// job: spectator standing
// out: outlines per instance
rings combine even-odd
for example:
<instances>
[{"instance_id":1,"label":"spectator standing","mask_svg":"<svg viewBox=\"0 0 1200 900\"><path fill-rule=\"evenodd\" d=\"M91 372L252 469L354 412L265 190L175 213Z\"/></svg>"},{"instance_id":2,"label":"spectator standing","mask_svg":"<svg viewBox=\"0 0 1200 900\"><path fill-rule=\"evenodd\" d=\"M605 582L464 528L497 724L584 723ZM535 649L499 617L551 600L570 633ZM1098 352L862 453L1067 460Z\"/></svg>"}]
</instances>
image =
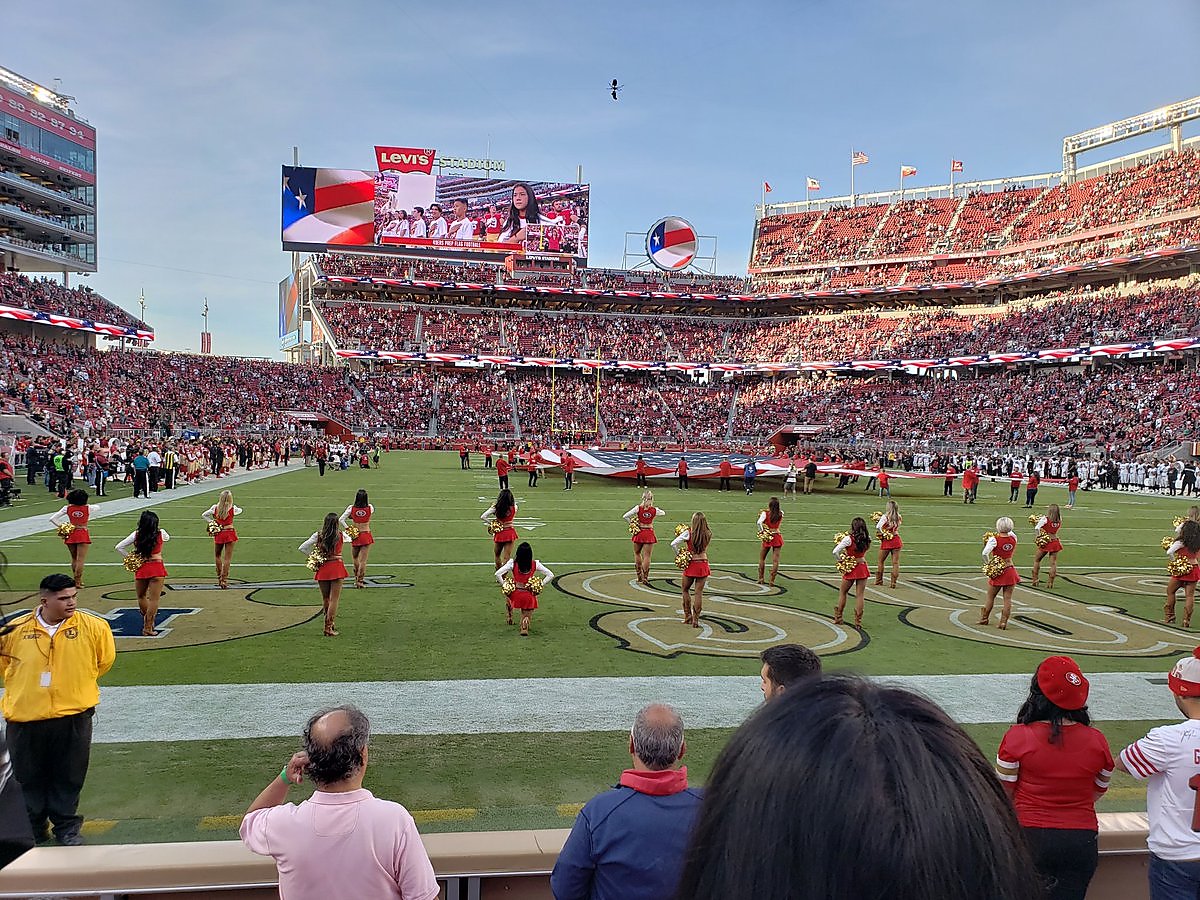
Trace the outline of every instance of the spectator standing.
<instances>
[{"instance_id":1,"label":"spectator standing","mask_svg":"<svg viewBox=\"0 0 1200 900\"><path fill-rule=\"evenodd\" d=\"M688 464L685 457L681 456L676 468L677 482L677 489L682 490L689 490L688 479Z\"/></svg>"},{"instance_id":2,"label":"spectator standing","mask_svg":"<svg viewBox=\"0 0 1200 900\"><path fill-rule=\"evenodd\" d=\"M39 585L40 604L34 611L18 617L0 638L0 652L3 656L5 692L2 705L14 772L23 789L28 817L36 840L49 840L51 825L55 841L64 846L81 845L82 818L76 811L88 768L94 711L99 702L98 678L108 672L115 659L115 643L108 621L76 608L77 588L73 579L65 574L47 575Z\"/></svg>"},{"instance_id":3,"label":"spectator standing","mask_svg":"<svg viewBox=\"0 0 1200 900\"><path fill-rule=\"evenodd\" d=\"M760 656L762 663L761 674L761 690L766 701L780 695L791 686L805 679L820 675L822 670L819 656L810 649L800 644L781 644L765 649Z\"/></svg>"},{"instance_id":4,"label":"spectator standing","mask_svg":"<svg viewBox=\"0 0 1200 900\"><path fill-rule=\"evenodd\" d=\"M503 491L509 489L509 461L502 453L497 457L495 470L498 478L499 486L499 490Z\"/></svg>"},{"instance_id":5,"label":"spectator standing","mask_svg":"<svg viewBox=\"0 0 1200 900\"><path fill-rule=\"evenodd\" d=\"M158 486L162 471L162 457L156 447L151 447L149 451L146 455L149 464L148 477L149 488L151 492L158 492Z\"/></svg>"},{"instance_id":6,"label":"spectator standing","mask_svg":"<svg viewBox=\"0 0 1200 900\"><path fill-rule=\"evenodd\" d=\"M565 451L563 452L562 466L564 475L564 490L571 490L573 487L573 472L577 466L576 462L569 452Z\"/></svg>"},{"instance_id":7,"label":"spectator standing","mask_svg":"<svg viewBox=\"0 0 1200 900\"><path fill-rule=\"evenodd\" d=\"M648 487L648 483L646 474L647 470L647 465L643 456L639 454L635 463L636 481L636 486L645 488Z\"/></svg>"},{"instance_id":8,"label":"spectator standing","mask_svg":"<svg viewBox=\"0 0 1200 900\"><path fill-rule=\"evenodd\" d=\"M723 457L719 465L719 474L720 478L719 487L719 491L731 491L731 485L732 465L727 457Z\"/></svg>"},{"instance_id":9,"label":"spectator standing","mask_svg":"<svg viewBox=\"0 0 1200 900\"><path fill-rule=\"evenodd\" d=\"M14 470L6 452L0 452L0 505L7 506L11 505L11 498L14 480Z\"/></svg>"},{"instance_id":10,"label":"spectator standing","mask_svg":"<svg viewBox=\"0 0 1200 900\"><path fill-rule=\"evenodd\" d=\"M290 900L359 900L365 898L408 900L433 900L440 894L435 874L412 817L402 805L377 798L362 786L368 763L369 719L354 706L343 706L315 713L304 728L303 750L293 755L279 775L253 801L240 825L241 840L252 852L273 857L278 867L280 894ZM285 802L291 785L300 783L306 774L316 786L311 797L297 805Z\"/></svg>"},{"instance_id":11,"label":"spectator standing","mask_svg":"<svg viewBox=\"0 0 1200 900\"><path fill-rule=\"evenodd\" d=\"M132 462L134 472L133 491L133 498L141 496L147 498L149 493L149 476L150 462L144 450L137 450Z\"/></svg>"},{"instance_id":12,"label":"spectator standing","mask_svg":"<svg viewBox=\"0 0 1200 900\"><path fill-rule=\"evenodd\" d=\"M1003 737L997 756L997 772L1012 800L1046 890L1045 896L1054 900L1083 900L1098 864L1096 800L1107 791L1115 762L1103 733L1091 727L1087 706L1089 683L1073 659L1065 655L1044 659L1034 674L1028 695L1018 713L1017 722Z\"/></svg>"},{"instance_id":13,"label":"spectator standing","mask_svg":"<svg viewBox=\"0 0 1200 900\"><path fill-rule=\"evenodd\" d=\"M663 704L651 704L637 713L628 744L633 766L622 773L619 786L590 800L580 812L553 869L550 884L556 900L660 900L674 896L691 829L701 802L700 790L688 787L686 767L677 767L685 752L683 723L676 709Z\"/></svg>"}]
</instances>

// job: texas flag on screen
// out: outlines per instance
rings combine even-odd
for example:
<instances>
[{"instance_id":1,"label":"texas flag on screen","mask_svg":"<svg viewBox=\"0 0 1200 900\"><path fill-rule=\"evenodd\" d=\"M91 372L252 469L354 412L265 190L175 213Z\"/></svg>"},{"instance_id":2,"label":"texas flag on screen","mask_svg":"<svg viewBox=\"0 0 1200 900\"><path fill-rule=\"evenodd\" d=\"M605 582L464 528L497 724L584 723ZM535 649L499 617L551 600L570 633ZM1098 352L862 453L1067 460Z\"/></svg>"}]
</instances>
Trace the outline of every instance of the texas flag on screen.
<instances>
[{"instance_id":1,"label":"texas flag on screen","mask_svg":"<svg viewBox=\"0 0 1200 900\"><path fill-rule=\"evenodd\" d=\"M286 243L369 245L374 242L374 205L375 183L373 174L359 170L322 169L284 166L283 170L282 191L282 239Z\"/></svg>"},{"instance_id":2,"label":"texas flag on screen","mask_svg":"<svg viewBox=\"0 0 1200 900\"><path fill-rule=\"evenodd\" d=\"M698 237L692 226L683 219L676 217L666 217L657 223L649 235L647 245L650 258L660 269L673 270L683 268L693 260L697 251Z\"/></svg>"}]
</instances>

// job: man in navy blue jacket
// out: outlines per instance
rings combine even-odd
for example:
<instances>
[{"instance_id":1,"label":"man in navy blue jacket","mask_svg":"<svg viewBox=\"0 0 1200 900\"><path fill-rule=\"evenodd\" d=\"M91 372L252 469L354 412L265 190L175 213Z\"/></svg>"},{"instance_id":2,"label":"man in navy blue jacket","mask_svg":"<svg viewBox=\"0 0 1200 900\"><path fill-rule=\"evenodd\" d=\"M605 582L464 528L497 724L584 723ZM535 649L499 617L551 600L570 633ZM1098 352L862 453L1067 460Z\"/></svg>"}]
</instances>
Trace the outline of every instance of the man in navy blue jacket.
<instances>
[{"instance_id":1,"label":"man in navy blue jacket","mask_svg":"<svg viewBox=\"0 0 1200 900\"><path fill-rule=\"evenodd\" d=\"M556 900L660 900L674 896L694 820L701 804L701 790L687 787L687 767L676 768L685 751L683 724L678 711L666 704L651 704L638 713L629 739L633 768L623 771L619 786L595 797L582 808L553 870L550 883Z\"/></svg>"}]
</instances>

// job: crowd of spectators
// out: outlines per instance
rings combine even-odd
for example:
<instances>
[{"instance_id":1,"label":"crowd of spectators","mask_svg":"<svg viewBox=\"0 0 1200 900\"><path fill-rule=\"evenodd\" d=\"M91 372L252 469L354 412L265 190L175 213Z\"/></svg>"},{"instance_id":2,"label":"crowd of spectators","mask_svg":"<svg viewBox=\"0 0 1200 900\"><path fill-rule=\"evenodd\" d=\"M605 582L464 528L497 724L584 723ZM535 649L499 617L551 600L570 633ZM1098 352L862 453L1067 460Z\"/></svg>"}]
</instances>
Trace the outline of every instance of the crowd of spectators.
<instances>
[{"instance_id":1,"label":"crowd of spectators","mask_svg":"<svg viewBox=\"0 0 1200 900\"><path fill-rule=\"evenodd\" d=\"M437 432L439 437L447 438L488 436L509 436L514 434L513 412L509 394L509 380L506 372L499 370L486 371L456 370L439 373L436 378L437 394Z\"/></svg>"},{"instance_id":2,"label":"crowd of spectators","mask_svg":"<svg viewBox=\"0 0 1200 900\"><path fill-rule=\"evenodd\" d=\"M434 410L435 394L435 379L427 369L419 367L398 369L383 365L375 372L348 372L349 383L364 398L370 409L386 427L408 434L427 434Z\"/></svg>"},{"instance_id":3,"label":"crowd of spectators","mask_svg":"<svg viewBox=\"0 0 1200 900\"><path fill-rule=\"evenodd\" d=\"M377 255L328 253L319 255L314 258L319 271L326 275L384 278L450 283L495 284L503 268L499 263L472 263L425 259L415 259Z\"/></svg>"},{"instance_id":4,"label":"crowd of spectators","mask_svg":"<svg viewBox=\"0 0 1200 900\"><path fill-rule=\"evenodd\" d=\"M11 273L0 273L0 305L60 315L128 328L149 329L146 324L90 289L85 287L69 288L59 282L46 279L33 279L23 275Z\"/></svg>"}]
</instances>

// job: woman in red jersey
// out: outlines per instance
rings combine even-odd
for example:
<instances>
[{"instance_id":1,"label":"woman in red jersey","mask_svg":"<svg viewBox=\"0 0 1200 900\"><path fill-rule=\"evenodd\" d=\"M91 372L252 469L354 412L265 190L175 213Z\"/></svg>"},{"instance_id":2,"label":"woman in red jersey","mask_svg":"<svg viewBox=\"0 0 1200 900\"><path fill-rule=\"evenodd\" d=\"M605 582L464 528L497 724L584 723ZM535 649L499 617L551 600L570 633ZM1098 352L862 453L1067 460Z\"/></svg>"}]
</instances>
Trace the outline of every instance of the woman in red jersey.
<instances>
[{"instance_id":1,"label":"woman in red jersey","mask_svg":"<svg viewBox=\"0 0 1200 900\"><path fill-rule=\"evenodd\" d=\"M891 568L890 587L895 588L898 580L900 560L900 553L903 547L903 543L899 533L902 521L896 501L889 499L883 515L876 524L876 530L880 540L880 550L875 581L876 586L882 584L886 561L891 557Z\"/></svg>"},{"instance_id":2,"label":"woman in red jersey","mask_svg":"<svg viewBox=\"0 0 1200 900\"><path fill-rule=\"evenodd\" d=\"M711 573L708 558L707 549L711 541L711 530L703 513L695 512L688 527L673 540L671 546L677 550L684 544L691 558L683 570L681 582L682 591L683 621L695 628L700 628L698 621L703 605L703 590L707 579Z\"/></svg>"},{"instance_id":3,"label":"woman in red jersey","mask_svg":"<svg viewBox=\"0 0 1200 900\"><path fill-rule=\"evenodd\" d=\"M369 552L374 540L370 524L374 511L373 505L369 503L367 491L359 489L356 494L353 504L347 508L339 519L343 529L348 530L351 523L357 528L358 534L352 538L352 563L355 581L355 588L363 588L365 584L365 576Z\"/></svg>"},{"instance_id":4,"label":"woman in red jersey","mask_svg":"<svg viewBox=\"0 0 1200 900\"><path fill-rule=\"evenodd\" d=\"M170 541L170 535L159 527L159 517L153 511L147 510L141 513L136 530L115 546L116 550L123 555L132 550L140 564L134 571L135 591L139 607L143 617L143 636L153 636L156 618L163 585L168 574L163 561L162 550L164 542Z\"/></svg>"},{"instance_id":5,"label":"woman in red jersey","mask_svg":"<svg viewBox=\"0 0 1200 900\"><path fill-rule=\"evenodd\" d=\"M234 545L239 540L233 524L234 516L242 514L242 509L234 505L231 491L225 489L219 496L218 501L201 515L209 524L214 542L215 566L220 589L227 589L229 571Z\"/></svg>"},{"instance_id":6,"label":"woman in red jersey","mask_svg":"<svg viewBox=\"0 0 1200 900\"><path fill-rule=\"evenodd\" d=\"M73 575L77 588L84 588L84 566L91 540L88 525L91 516L99 511L99 505L87 504L88 496L86 490L75 489L67 493L67 504L57 512L50 516L51 523L60 528L65 525L73 526L70 533L62 538L70 554Z\"/></svg>"},{"instance_id":7,"label":"woman in red jersey","mask_svg":"<svg viewBox=\"0 0 1200 900\"><path fill-rule=\"evenodd\" d=\"M1200 565L1197 565L1197 554L1200 550L1200 524L1189 519L1180 526L1178 539L1171 544L1166 552L1171 566L1178 566L1179 574L1173 569L1169 569L1170 575L1166 590L1166 601L1164 605L1164 624L1174 624L1176 598L1179 588L1183 587L1185 595L1185 605L1183 619L1183 627L1190 627L1196 583L1200 578Z\"/></svg>"},{"instance_id":8,"label":"woman in red jersey","mask_svg":"<svg viewBox=\"0 0 1200 900\"><path fill-rule=\"evenodd\" d=\"M983 548L982 555L986 562L994 555L1002 561L1003 567L999 574L989 576L989 583L986 602L981 611L980 625L990 625L990 617L997 595L1002 592L1002 611L997 628L1005 630L1011 611L1013 587L1020 582L1020 576L1011 561L1017 545L1017 538L1013 532L1014 526L1012 519L1008 517L1000 517L996 523L996 533L988 537Z\"/></svg>"},{"instance_id":9,"label":"woman in red jersey","mask_svg":"<svg viewBox=\"0 0 1200 900\"><path fill-rule=\"evenodd\" d=\"M1044 896L1056 900L1083 900L1098 863L1096 801L1106 792L1115 764L1105 735L1091 726L1087 706L1089 683L1073 659L1064 655L1045 659L1034 674L1028 696L1018 712L1017 723L1004 735L997 755L996 772L1012 800L1046 890Z\"/></svg>"},{"instance_id":10,"label":"woman in red jersey","mask_svg":"<svg viewBox=\"0 0 1200 900\"><path fill-rule=\"evenodd\" d=\"M854 560L855 564L852 569L843 573L839 591L839 597L834 613L834 624L842 624L844 609L852 586L855 593L855 608L854 619L855 627L861 627L864 612L866 583L870 576L869 568L864 559L871 543L865 520L861 517L855 517L851 523L849 533L838 542L833 551L834 559L840 559L844 554Z\"/></svg>"},{"instance_id":11,"label":"woman in red jersey","mask_svg":"<svg viewBox=\"0 0 1200 900\"><path fill-rule=\"evenodd\" d=\"M487 520L489 516L494 517L489 524L489 530L493 535L494 556L495 568L498 569L511 558L513 548L517 539L517 533L513 524L517 511L517 506L510 490L501 490L495 503L480 516L481 520Z\"/></svg>"},{"instance_id":12,"label":"woman in red jersey","mask_svg":"<svg viewBox=\"0 0 1200 900\"><path fill-rule=\"evenodd\" d=\"M757 583L764 584L765 564L768 553L772 553L772 559L769 586L774 587L780 563L781 549L784 544L781 528L783 515L778 497L771 497L767 509L761 511L757 521L761 544Z\"/></svg>"},{"instance_id":13,"label":"woman in red jersey","mask_svg":"<svg viewBox=\"0 0 1200 900\"><path fill-rule=\"evenodd\" d=\"M657 540L653 525L655 518L666 513L654 505L652 491L646 490L642 496L640 504L628 511L623 517L631 526L636 578L639 584L648 584L652 549ZM635 518L637 530L633 531Z\"/></svg>"},{"instance_id":14,"label":"woman in red jersey","mask_svg":"<svg viewBox=\"0 0 1200 900\"><path fill-rule=\"evenodd\" d=\"M532 613L538 606L537 593L530 589L530 579L536 576L542 580L543 584L548 584L554 576L552 572L533 557L531 545L527 542L522 542L518 547L514 557L508 561L495 572L497 580L503 588L506 578L512 578L513 590L506 597L507 624L513 624L512 613L514 609L520 610L520 637L528 636Z\"/></svg>"},{"instance_id":15,"label":"woman in red jersey","mask_svg":"<svg viewBox=\"0 0 1200 900\"><path fill-rule=\"evenodd\" d=\"M1032 587L1039 584L1041 561L1048 555L1050 559L1047 586L1053 589L1057 572L1057 555L1063 548L1058 534L1062 524L1060 510L1058 504L1050 504L1045 515L1039 518L1035 525L1035 556L1031 579Z\"/></svg>"},{"instance_id":16,"label":"woman in red jersey","mask_svg":"<svg viewBox=\"0 0 1200 900\"><path fill-rule=\"evenodd\" d=\"M314 570L314 579L318 584L321 593L324 616L324 636L339 636L335 623L343 581L348 575L342 557L344 541L349 538L341 529L338 515L332 511L325 516L321 529L300 545L299 551L310 554L309 566Z\"/></svg>"}]
</instances>

